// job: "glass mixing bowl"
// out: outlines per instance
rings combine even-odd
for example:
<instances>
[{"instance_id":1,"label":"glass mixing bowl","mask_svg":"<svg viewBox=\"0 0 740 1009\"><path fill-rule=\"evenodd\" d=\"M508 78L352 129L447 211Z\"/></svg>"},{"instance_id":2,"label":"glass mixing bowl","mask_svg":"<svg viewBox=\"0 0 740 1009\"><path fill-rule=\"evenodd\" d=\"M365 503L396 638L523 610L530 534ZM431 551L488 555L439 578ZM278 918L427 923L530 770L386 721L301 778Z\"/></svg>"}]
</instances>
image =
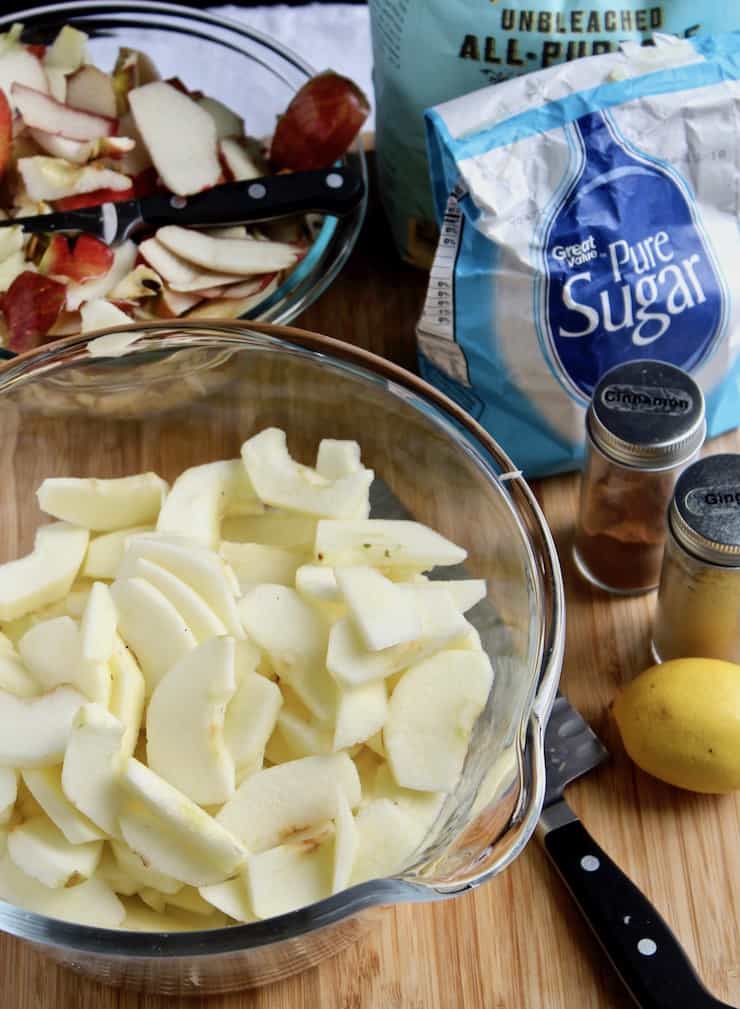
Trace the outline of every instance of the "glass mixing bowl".
<instances>
[{"instance_id":1,"label":"glass mixing bowl","mask_svg":"<svg viewBox=\"0 0 740 1009\"><path fill-rule=\"evenodd\" d=\"M225 103L244 119L248 134L261 138L271 136L277 118L285 109L294 94L316 71L291 51L269 37L236 22L209 13L172 4L140 2L83 2L57 4L1 15L0 32L6 31L14 21L24 23L23 42L49 44L63 24L71 24L89 35L88 46L93 63L106 71L112 70L120 46L142 49L152 58L163 79L177 76L192 90L202 89L203 93ZM323 217L307 255L279 287L244 317L282 323L292 320L320 296L341 270L358 237L366 209L366 196L356 210L341 218ZM359 138L343 161L361 174L367 186L366 161Z\"/></svg>"},{"instance_id":2,"label":"glass mixing bowl","mask_svg":"<svg viewBox=\"0 0 740 1009\"><path fill-rule=\"evenodd\" d=\"M303 462L312 462L321 437L358 439L365 464L375 469L374 517L414 516L467 549L466 576L487 579L488 597L469 613L492 660L495 678L488 704L477 723L462 777L425 842L403 873L362 884L305 909L263 922L213 931L161 934L113 931L52 920L0 902L0 928L36 944L53 959L101 981L178 994L225 991L269 982L306 968L360 936L372 907L396 902L431 901L463 893L494 877L522 851L540 815L544 792L543 732L558 681L564 640L563 588L553 541L532 492L491 437L451 401L413 375L380 358L336 341L295 329L253 324L163 324L126 327L142 334L122 358L91 357L86 338L71 338L33 351L0 366L0 456L3 468L0 562L27 552L42 517L33 492L45 476L114 477L151 469L170 480L189 466L238 455L241 442L263 426L276 425L288 431L290 450Z\"/></svg>"}]
</instances>

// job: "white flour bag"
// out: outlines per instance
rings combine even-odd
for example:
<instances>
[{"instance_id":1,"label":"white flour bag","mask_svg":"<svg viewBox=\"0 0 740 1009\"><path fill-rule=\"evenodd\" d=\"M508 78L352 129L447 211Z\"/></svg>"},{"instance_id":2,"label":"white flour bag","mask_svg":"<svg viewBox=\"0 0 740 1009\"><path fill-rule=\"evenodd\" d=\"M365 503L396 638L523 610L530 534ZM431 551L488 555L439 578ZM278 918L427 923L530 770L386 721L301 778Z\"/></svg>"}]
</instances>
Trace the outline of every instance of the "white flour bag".
<instances>
[{"instance_id":1,"label":"white flour bag","mask_svg":"<svg viewBox=\"0 0 740 1009\"><path fill-rule=\"evenodd\" d=\"M656 47L625 46L622 51L575 61L487 88L426 112L433 191L441 231L424 311L417 329L421 373L472 413L491 432L529 477L576 468L583 454L585 409L600 374L622 361L653 358L690 370L705 392L710 436L740 424L740 32L688 41L658 36Z\"/></svg>"}]
</instances>

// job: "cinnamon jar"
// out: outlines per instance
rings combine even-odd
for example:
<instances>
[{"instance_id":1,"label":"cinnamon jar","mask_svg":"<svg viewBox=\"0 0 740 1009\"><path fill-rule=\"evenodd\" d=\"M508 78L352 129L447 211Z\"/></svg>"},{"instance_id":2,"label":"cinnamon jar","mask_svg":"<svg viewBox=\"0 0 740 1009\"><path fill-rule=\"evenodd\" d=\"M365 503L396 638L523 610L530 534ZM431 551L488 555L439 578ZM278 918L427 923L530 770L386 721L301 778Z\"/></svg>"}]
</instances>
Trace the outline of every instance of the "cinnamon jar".
<instances>
[{"instance_id":1,"label":"cinnamon jar","mask_svg":"<svg viewBox=\"0 0 740 1009\"><path fill-rule=\"evenodd\" d=\"M637 594L657 588L659 582L666 531L666 514L679 473L697 455L706 435L704 399L701 390L691 376L676 366L651 359L621 364L604 374L595 388L586 417L586 458L581 486L580 505L574 544L574 560L583 577L600 588L619 594Z\"/></svg>"}]
</instances>

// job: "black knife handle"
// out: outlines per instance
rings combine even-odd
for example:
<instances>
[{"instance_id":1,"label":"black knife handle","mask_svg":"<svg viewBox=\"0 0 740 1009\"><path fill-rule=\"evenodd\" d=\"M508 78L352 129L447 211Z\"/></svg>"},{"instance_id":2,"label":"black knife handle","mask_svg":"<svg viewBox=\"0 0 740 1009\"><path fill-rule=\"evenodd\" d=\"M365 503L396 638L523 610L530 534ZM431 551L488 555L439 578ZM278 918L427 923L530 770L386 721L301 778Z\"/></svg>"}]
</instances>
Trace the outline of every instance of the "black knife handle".
<instances>
[{"instance_id":1,"label":"black knife handle","mask_svg":"<svg viewBox=\"0 0 740 1009\"><path fill-rule=\"evenodd\" d=\"M641 1009L733 1009L711 995L702 984L682 947L664 920L646 897L597 844L580 821L575 820L548 831L542 840L546 851L633 998Z\"/></svg>"},{"instance_id":2,"label":"black knife handle","mask_svg":"<svg viewBox=\"0 0 740 1009\"><path fill-rule=\"evenodd\" d=\"M246 181L227 183L188 197L180 197L169 194L157 194L140 200L140 208L144 223L154 228L172 224L203 227L243 223L299 213L314 212L342 216L354 210L361 201L365 190L363 178L356 171L340 166L335 166L325 170L274 175Z\"/></svg>"}]
</instances>

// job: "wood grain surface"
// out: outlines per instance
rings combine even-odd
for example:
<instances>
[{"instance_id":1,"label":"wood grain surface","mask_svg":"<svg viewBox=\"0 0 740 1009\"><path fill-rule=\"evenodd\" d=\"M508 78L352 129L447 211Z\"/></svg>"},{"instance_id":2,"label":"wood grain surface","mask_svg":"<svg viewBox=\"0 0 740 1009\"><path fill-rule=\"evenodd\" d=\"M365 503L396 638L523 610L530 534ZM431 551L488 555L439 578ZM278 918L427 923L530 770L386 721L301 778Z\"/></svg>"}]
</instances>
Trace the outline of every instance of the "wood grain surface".
<instances>
[{"instance_id":1,"label":"wood grain surface","mask_svg":"<svg viewBox=\"0 0 740 1009\"><path fill-rule=\"evenodd\" d=\"M177 1004L210 1009L531 1009L628 1009L631 1003L538 845L532 842L509 870L476 892L444 903L382 909L368 938L314 969L278 985L211 999L172 999L105 988L55 967L16 939L0 937L0 1006L7 1009L165 1009ZM740 1006L740 796L700 797L662 784L631 766L621 746L608 708L617 688L649 664L648 645L655 596L615 599L590 588L579 579L570 560L570 540L576 509L578 483L575 475L538 482L536 489L558 541L567 589L568 629L563 688L609 746L613 760L571 787L567 796L597 840L648 895L671 925L709 988L721 999ZM424 295L424 276L397 263L379 210L373 208L358 248L338 282L297 321L305 328L323 332L380 353L409 368L415 368L413 329ZM740 450L737 432L712 445L710 449Z\"/></svg>"}]
</instances>

